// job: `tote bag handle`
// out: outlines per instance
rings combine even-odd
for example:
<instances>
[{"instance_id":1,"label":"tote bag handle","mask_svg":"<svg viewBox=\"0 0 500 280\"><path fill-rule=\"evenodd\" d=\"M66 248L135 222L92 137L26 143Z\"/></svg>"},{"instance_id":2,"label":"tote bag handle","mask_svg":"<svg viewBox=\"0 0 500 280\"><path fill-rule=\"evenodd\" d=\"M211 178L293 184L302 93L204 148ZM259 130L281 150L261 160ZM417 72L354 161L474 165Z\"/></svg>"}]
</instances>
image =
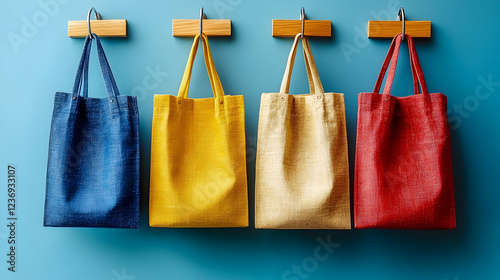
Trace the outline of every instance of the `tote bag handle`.
<instances>
[{"instance_id":1,"label":"tote bag handle","mask_svg":"<svg viewBox=\"0 0 500 280\"><path fill-rule=\"evenodd\" d=\"M324 93L323 87L321 82L308 40L307 38L303 38L302 41L304 57L309 84L311 94L317 94ZM287 64L280 88L280 93L288 94L289 92L290 83L292 71L299 39L301 34L296 34L288 59Z\"/></svg>"},{"instance_id":2,"label":"tote bag handle","mask_svg":"<svg viewBox=\"0 0 500 280\"><path fill-rule=\"evenodd\" d=\"M73 99L76 99L80 94L81 88L83 83L83 97L88 97L88 72L91 49L92 41L93 39L87 36L84 44L84 48L77 72L74 84L73 91ZM120 95L113 75L110 66L103 49L101 42L99 38L96 34L93 34L96 41L98 57L100 66L106 89L107 94L111 102L116 102L116 97Z\"/></svg>"},{"instance_id":3,"label":"tote bag handle","mask_svg":"<svg viewBox=\"0 0 500 280\"><path fill-rule=\"evenodd\" d=\"M88 63L90 52L92 41L88 36L85 40L82 55L78 66L73 89L72 93L73 98L74 98L79 95L82 85L82 81L84 86L83 91L83 96L86 97L88 96L88 83L83 82L83 79L86 79L85 74L88 78Z\"/></svg>"},{"instance_id":4,"label":"tote bag handle","mask_svg":"<svg viewBox=\"0 0 500 280\"><path fill-rule=\"evenodd\" d=\"M324 91L314 59L309 43L308 39L304 37L302 40L303 45L304 61L305 59L306 69L307 73L310 87L310 90L311 94L316 93L324 93Z\"/></svg>"},{"instance_id":5,"label":"tote bag handle","mask_svg":"<svg viewBox=\"0 0 500 280\"><path fill-rule=\"evenodd\" d=\"M383 95L390 95L390 93L394 79L400 47L402 39L401 33L394 37L390 47L383 64L382 68L380 72L375 86L373 92L379 93L385 74L389 67L389 72L384 88ZM419 83L421 90L422 94L427 95L429 94L427 88L424 77L418 57L414 44L413 39L409 35L405 34L405 38L407 38L408 46L409 50L410 62L412 72L414 88L414 95L419 94Z\"/></svg>"},{"instance_id":6,"label":"tote bag handle","mask_svg":"<svg viewBox=\"0 0 500 280\"><path fill-rule=\"evenodd\" d=\"M188 60L183 77L181 83L177 97L184 99L188 98L188 94L192 70L198 47L200 37L202 41L204 54L204 58L212 89L215 98L219 98L224 96L224 92L217 72L214 64L210 49L207 36L203 33L195 36Z\"/></svg>"}]
</instances>

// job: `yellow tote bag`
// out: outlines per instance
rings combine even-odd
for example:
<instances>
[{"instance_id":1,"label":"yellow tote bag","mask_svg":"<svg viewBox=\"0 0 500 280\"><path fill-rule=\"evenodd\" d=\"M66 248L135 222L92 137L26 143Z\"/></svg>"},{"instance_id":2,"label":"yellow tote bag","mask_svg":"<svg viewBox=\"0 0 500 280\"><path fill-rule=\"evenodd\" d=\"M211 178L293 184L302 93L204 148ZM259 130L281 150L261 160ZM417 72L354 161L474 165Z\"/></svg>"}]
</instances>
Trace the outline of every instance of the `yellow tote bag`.
<instances>
[{"instance_id":1,"label":"yellow tote bag","mask_svg":"<svg viewBox=\"0 0 500 280\"><path fill-rule=\"evenodd\" d=\"M198 34L195 38L177 96L167 95L154 95L152 135L150 195L150 226L155 227L248 227L248 199L246 169L246 152L243 96L233 96L225 95L211 56L207 36ZM192 99L188 98L188 93L192 69L200 37L203 43L205 61L211 84L214 98Z\"/></svg>"},{"instance_id":2,"label":"yellow tote bag","mask_svg":"<svg viewBox=\"0 0 500 280\"><path fill-rule=\"evenodd\" d=\"M302 39L304 54L311 93L303 95L289 95L290 80L297 47L300 37L298 34L295 38L279 93L263 93L261 99L258 133L256 166L255 207L255 228L286 229L351 229L350 210L348 160L344 96L340 93L324 93L311 50L306 38Z\"/></svg>"}]
</instances>

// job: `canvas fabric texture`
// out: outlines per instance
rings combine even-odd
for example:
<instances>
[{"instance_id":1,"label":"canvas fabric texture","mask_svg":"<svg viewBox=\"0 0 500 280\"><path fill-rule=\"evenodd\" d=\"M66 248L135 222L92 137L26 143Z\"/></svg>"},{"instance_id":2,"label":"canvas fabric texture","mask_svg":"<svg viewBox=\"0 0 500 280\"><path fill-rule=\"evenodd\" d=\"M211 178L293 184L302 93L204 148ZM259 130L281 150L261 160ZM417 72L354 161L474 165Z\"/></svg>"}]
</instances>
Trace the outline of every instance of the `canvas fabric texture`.
<instances>
[{"instance_id":1,"label":"canvas fabric texture","mask_svg":"<svg viewBox=\"0 0 500 280\"><path fill-rule=\"evenodd\" d=\"M373 92L360 93L359 97L354 192L355 228L439 229L451 229L456 227L454 188L449 125L447 115L447 97L441 93L429 93L425 81L413 40L409 35L405 34L405 40L408 44L411 69L413 75L414 95L402 97L390 95L394 78L402 37L399 33L393 40L379 75ZM382 94L379 93L387 68L389 72Z\"/></svg>"},{"instance_id":2,"label":"canvas fabric texture","mask_svg":"<svg viewBox=\"0 0 500 280\"><path fill-rule=\"evenodd\" d=\"M299 33L295 38L288 60L280 91L276 93L262 93L260 106L256 163L255 210L255 227L265 229L351 229L350 211L348 154L344 97L342 93L324 92L307 37L302 39L303 51L311 93L298 95L289 94L290 79L300 35Z\"/></svg>"},{"instance_id":3,"label":"canvas fabric texture","mask_svg":"<svg viewBox=\"0 0 500 280\"><path fill-rule=\"evenodd\" d=\"M235 96L225 95L213 61L206 34L198 34L194 40L179 91L177 96L169 95L155 95L152 128L149 220L151 227L247 227L249 223L248 212L248 199L246 161L246 151L244 99L242 95ZM194 60L200 39L202 41L205 61L211 84L214 97L199 99L187 98Z\"/></svg>"}]
</instances>

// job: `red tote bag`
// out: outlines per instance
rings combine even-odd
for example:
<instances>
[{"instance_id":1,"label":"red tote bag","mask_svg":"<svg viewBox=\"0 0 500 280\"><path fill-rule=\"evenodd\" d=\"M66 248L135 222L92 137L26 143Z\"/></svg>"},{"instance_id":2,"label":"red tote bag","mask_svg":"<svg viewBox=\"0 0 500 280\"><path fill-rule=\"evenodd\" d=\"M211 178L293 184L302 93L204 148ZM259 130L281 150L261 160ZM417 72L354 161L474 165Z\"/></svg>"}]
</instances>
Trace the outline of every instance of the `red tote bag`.
<instances>
[{"instance_id":1,"label":"red tote bag","mask_svg":"<svg viewBox=\"0 0 500 280\"><path fill-rule=\"evenodd\" d=\"M405 40L408 44L414 87L414 95L403 97L397 97L390 94L396 68L402 37L399 33L393 40L379 75L373 92L359 94L354 192L355 228L443 229L456 228L454 188L452 169L450 137L447 113L447 97L441 93L429 94L412 38L405 34ZM389 72L382 95L379 91L388 67Z\"/></svg>"}]
</instances>

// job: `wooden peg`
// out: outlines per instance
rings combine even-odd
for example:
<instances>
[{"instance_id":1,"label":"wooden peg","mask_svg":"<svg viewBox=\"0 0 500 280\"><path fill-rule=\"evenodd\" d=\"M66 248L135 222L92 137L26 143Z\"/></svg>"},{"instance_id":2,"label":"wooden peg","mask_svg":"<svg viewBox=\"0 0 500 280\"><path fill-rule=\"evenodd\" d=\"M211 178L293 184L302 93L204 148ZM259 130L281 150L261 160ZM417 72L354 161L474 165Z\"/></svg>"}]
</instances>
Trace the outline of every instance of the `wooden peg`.
<instances>
[{"instance_id":1,"label":"wooden peg","mask_svg":"<svg viewBox=\"0 0 500 280\"><path fill-rule=\"evenodd\" d=\"M120 19L116 20L90 20L92 33L96 34L100 37L127 37L127 21L124 19ZM68 21L68 36L74 38L84 38L89 34L88 25L87 21Z\"/></svg>"},{"instance_id":2,"label":"wooden peg","mask_svg":"<svg viewBox=\"0 0 500 280\"><path fill-rule=\"evenodd\" d=\"M402 32L402 21L368 21L368 38L391 38L398 34ZM431 21L405 21L405 33L415 38L431 38Z\"/></svg>"},{"instance_id":3,"label":"wooden peg","mask_svg":"<svg viewBox=\"0 0 500 280\"><path fill-rule=\"evenodd\" d=\"M174 37L193 37L200 32L200 20L178 19L174 19L172 22L172 31ZM231 36L231 20L225 19L203 19L203 32L208 36Z\"/></svg>"},{"instance_id":4,"label":"wooden peg","mask_svg":"<svg viewBox=\"0 0 500 280\"><path fill-rule=\"evenodd\" d=\"M287 20L273 19L272 22L273 25L272 30L272 37L295 37L299 33L301 33L302 27L302 20ZM331 37L331 20L305 20L304 27L304 36L313 37Z\"/></svg>"}]
</instances>

